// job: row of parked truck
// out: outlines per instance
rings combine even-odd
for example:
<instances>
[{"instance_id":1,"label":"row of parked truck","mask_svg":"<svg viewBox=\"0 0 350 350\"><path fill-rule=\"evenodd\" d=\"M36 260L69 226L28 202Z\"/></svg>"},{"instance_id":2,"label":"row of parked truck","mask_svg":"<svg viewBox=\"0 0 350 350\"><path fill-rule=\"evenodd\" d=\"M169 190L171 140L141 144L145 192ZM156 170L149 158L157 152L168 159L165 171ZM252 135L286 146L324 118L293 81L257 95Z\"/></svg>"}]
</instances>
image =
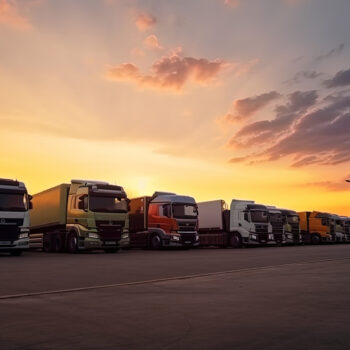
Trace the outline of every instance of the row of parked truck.
<instances>
[{"instance_id":1,"label":"row of parked truck","mask_svg":"<svg viewBox=\"0 0 350 350\"><path fill-rule=\"evenodd\" d=\"M73 252L101 249L108 253L116 252L120 248L142 248L159 249L167 247L186 247L210 246L239 248L248 245L273 245L332 242L350 242L350 218L316 211L299 212L255 203L254 201L233 199L229 208L223 200L216 200L196 203L193 197L163 192L156 192L150 196L129 199L123 187L99 181L73 180L68 184L62 184L31 196L23 183L16 180L0 179L0 251L6 251L15 256L30 248L42 249L47 252Z\"/></svg>"}]
</instances>

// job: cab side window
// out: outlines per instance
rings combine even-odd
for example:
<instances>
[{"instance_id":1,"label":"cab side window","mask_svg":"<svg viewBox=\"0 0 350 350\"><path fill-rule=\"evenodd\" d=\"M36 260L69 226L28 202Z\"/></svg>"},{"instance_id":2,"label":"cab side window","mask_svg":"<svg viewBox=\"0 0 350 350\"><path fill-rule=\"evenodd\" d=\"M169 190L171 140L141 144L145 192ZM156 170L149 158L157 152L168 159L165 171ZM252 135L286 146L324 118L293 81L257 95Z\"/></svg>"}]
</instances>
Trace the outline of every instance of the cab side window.
<instances>
[{"instance_id":1,"label":"cab side window","mask_svg":"<svg viewBox=\"0 0 350 350\"><path fill-rule=\"evenodd\" d=\"M248 212L244 212L244 219L245 221L249 221L249 219Z\"/></svg>"},{"instance_id":2,"label":"cab side window","mask_svg":"<svg viewBox=\"0 0 350 350\"><path fill-rule=\"evenodd\" d=\"M168 217L172 216L171 215L170 209L170 205L168 204L164 204L159 206L159 210L158 212L159 216Z\"/></svg>"}]
</instances>

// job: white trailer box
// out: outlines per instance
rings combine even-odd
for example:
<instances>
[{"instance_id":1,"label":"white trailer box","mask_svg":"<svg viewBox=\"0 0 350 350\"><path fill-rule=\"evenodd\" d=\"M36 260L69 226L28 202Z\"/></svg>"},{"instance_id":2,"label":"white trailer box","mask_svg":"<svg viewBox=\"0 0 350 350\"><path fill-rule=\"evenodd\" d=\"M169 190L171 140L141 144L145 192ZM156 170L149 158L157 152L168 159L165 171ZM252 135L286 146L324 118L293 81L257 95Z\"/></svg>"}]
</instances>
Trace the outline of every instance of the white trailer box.
<instances>
[{"instance_id":1,"label":"white trailer box","mask_svg":"<svg viewBox=\"0 0 350 350\"><path fill-rule=\"evenodd\" d=\"M215 200L211 201L197 203L198 207L198 211L199 229L206 230L206 229L211 230L223 230L223 214L222 216L223 211L224 201L222 200Z\"/></svg>"}]
</instances>

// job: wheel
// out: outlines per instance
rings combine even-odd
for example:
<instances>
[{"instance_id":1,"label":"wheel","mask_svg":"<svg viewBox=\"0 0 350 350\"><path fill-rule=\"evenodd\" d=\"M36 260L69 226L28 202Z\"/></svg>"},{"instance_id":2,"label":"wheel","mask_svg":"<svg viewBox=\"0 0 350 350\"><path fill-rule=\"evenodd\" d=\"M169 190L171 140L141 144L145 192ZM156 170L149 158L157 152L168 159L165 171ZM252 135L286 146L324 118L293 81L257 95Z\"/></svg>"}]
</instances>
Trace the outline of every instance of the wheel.
<instances>
[{"instance_id":1,"label":"wheel","mask_svg":"<svg viewBox=\"0 0 350 350\"><path fill-rule=\"evenodd\" d=\"M75 232L71 232L68 237L68 242L67 246L69 254L70 253L74 253L78 252L78 237L76 233Z\"/></svg>"},{"instance_id":2,"label":"wheel","mask_svg":"<svg viewBox=\"0 0 350 350\"><path fill-rule=\"evenodd\" d=\"M61 234L56 234L54 238L54 251L57 252L62 252L64 249L64 242Z\"/></svg>"},{"instance_id":3,"label":"wheel","mask_svg":"<svg viewBox=\"0 0 350 350\"><path fill-rule=\"evenodd\" d=\"M156 250L157 250L161 249L162 245L161 239L159 235L156 234L152 236L151 239L150 245L151 249Z\"/></svg>"},{"instance_id":4,"label":"wheel","mask_svg":"<svg viewBox=\"0 0 350 350\"><path fill-rule=\"evenodd\" d=\"M118 249L114 248L116 249L104 249L104 252L107 253L117 253L118 251Z\"/></svg>"},{"instance_id":5,"label":"wheel","mask_svg":"<svg viewBox=\"0 0 350 350\"><path fill-rule=\"evenodd\" d=\"M241 248L242 246L242 239L240 235L241 234L235 233L233 233L230 239L230 241L232 248Z\"/></svg>"},{"instance_id":6,"label":"wheel","mask_svg":"<svg viewBox=\"0 0 350 350\"><path fill-rule=\"evenodd\" d=\"M312 234L311 237L311 244L312 244L316 245L321 243L321 237L317 234Z\"/></svg>"},{"instance_id":7,"label":"wheel","mask_svg":"<svg viewBox=\"0 0 350 350\"><path fill-rule=\"evenodd\" d=\"M11 251L10 254L12 256L19 256L23 253L22 252L21 250L13 250L15 251Z\"/></svg>"}]
</instances>

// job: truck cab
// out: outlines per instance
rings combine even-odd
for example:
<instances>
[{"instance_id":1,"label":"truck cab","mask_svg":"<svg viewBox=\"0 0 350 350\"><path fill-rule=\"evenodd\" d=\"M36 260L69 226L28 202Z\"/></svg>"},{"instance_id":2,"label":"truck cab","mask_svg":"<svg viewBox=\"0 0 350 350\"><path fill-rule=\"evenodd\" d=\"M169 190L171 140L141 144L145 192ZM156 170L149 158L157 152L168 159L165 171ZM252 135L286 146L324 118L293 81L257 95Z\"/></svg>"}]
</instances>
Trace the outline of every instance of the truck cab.
<instances>
[{"instance_id":1,"label":"truck cab","mask_svg":"<svg viewBox=\"0 0 350 350\"><path fill-rule=\"evenodd\" d=\"M283 209L279 208L280 212L281 210L284 225L285 243L288 244L298 244L302 243L302 237L300 229L299 218L298 214L295 211L287 209Z\"/></svg>"},{"instance_id":2,"label":"truck cab","mask_svg":"<svg viewBox=\"0 0 350 350\"><path fill-rule=\"evenodd\" d=\"M300 226L303 239L304 243L318 244L324 242L332 242L335 236L335 228L333 216L331 214L322 212L315 211L311 212L307 211L308 212L297 212L300 219Z\"/></svg>"},{"instance_id":3,"label":"truck cab","mask_svg":"<svg viewBox=\"0 0 350 350\"><path fill-rule=\"evenodd\" d=\"M272 232L274 239L278 245L285 243L285 242L284 222L282 213L280 210L273 206L267 206L268 211L269 215L269 222L271 226Z\"/></svg>"},{"instance_id":4,"label":"truck cab","mask_svg":"<svg viewBox=\"0 0 350 350\"><path fill-rule=\"evenodd\" d=\"M255 204L255 201L239 200L233 199L230 208L230 231L233 232L238 233L242 240L242 244L263 245L275 245L276 243L269 220L268 210L266 206L259 204Z\"/></svg>"},{"instance_id":5,"label":"truck cab","mask_svg":"<svg viewBox=\"0 0 350 350\"><path fill-rule=\"evenodd\" d=\"M152 249L158 249L166 247L194 247L199 245L199 240L197 231L198 225L198 211L196 201L192 197L163 192L156 192L150 197L142 197L131 199L130 204L130 238L132 247L148 247Z\"/></svg>"},{"instance_id":6,"label":"truck cab","mask_svg":"<svg viewBox=\"0 0 350 350\"><path fill-rule=\"evenodd\" d=\"M17 256L21 255L21 253L29 248L29 213L28 211L31 206L31 197L28 193L24 183L16 180L4 179L0 179L0 252L8 252L12 255Z\"/></svg>"}]
</instances>

